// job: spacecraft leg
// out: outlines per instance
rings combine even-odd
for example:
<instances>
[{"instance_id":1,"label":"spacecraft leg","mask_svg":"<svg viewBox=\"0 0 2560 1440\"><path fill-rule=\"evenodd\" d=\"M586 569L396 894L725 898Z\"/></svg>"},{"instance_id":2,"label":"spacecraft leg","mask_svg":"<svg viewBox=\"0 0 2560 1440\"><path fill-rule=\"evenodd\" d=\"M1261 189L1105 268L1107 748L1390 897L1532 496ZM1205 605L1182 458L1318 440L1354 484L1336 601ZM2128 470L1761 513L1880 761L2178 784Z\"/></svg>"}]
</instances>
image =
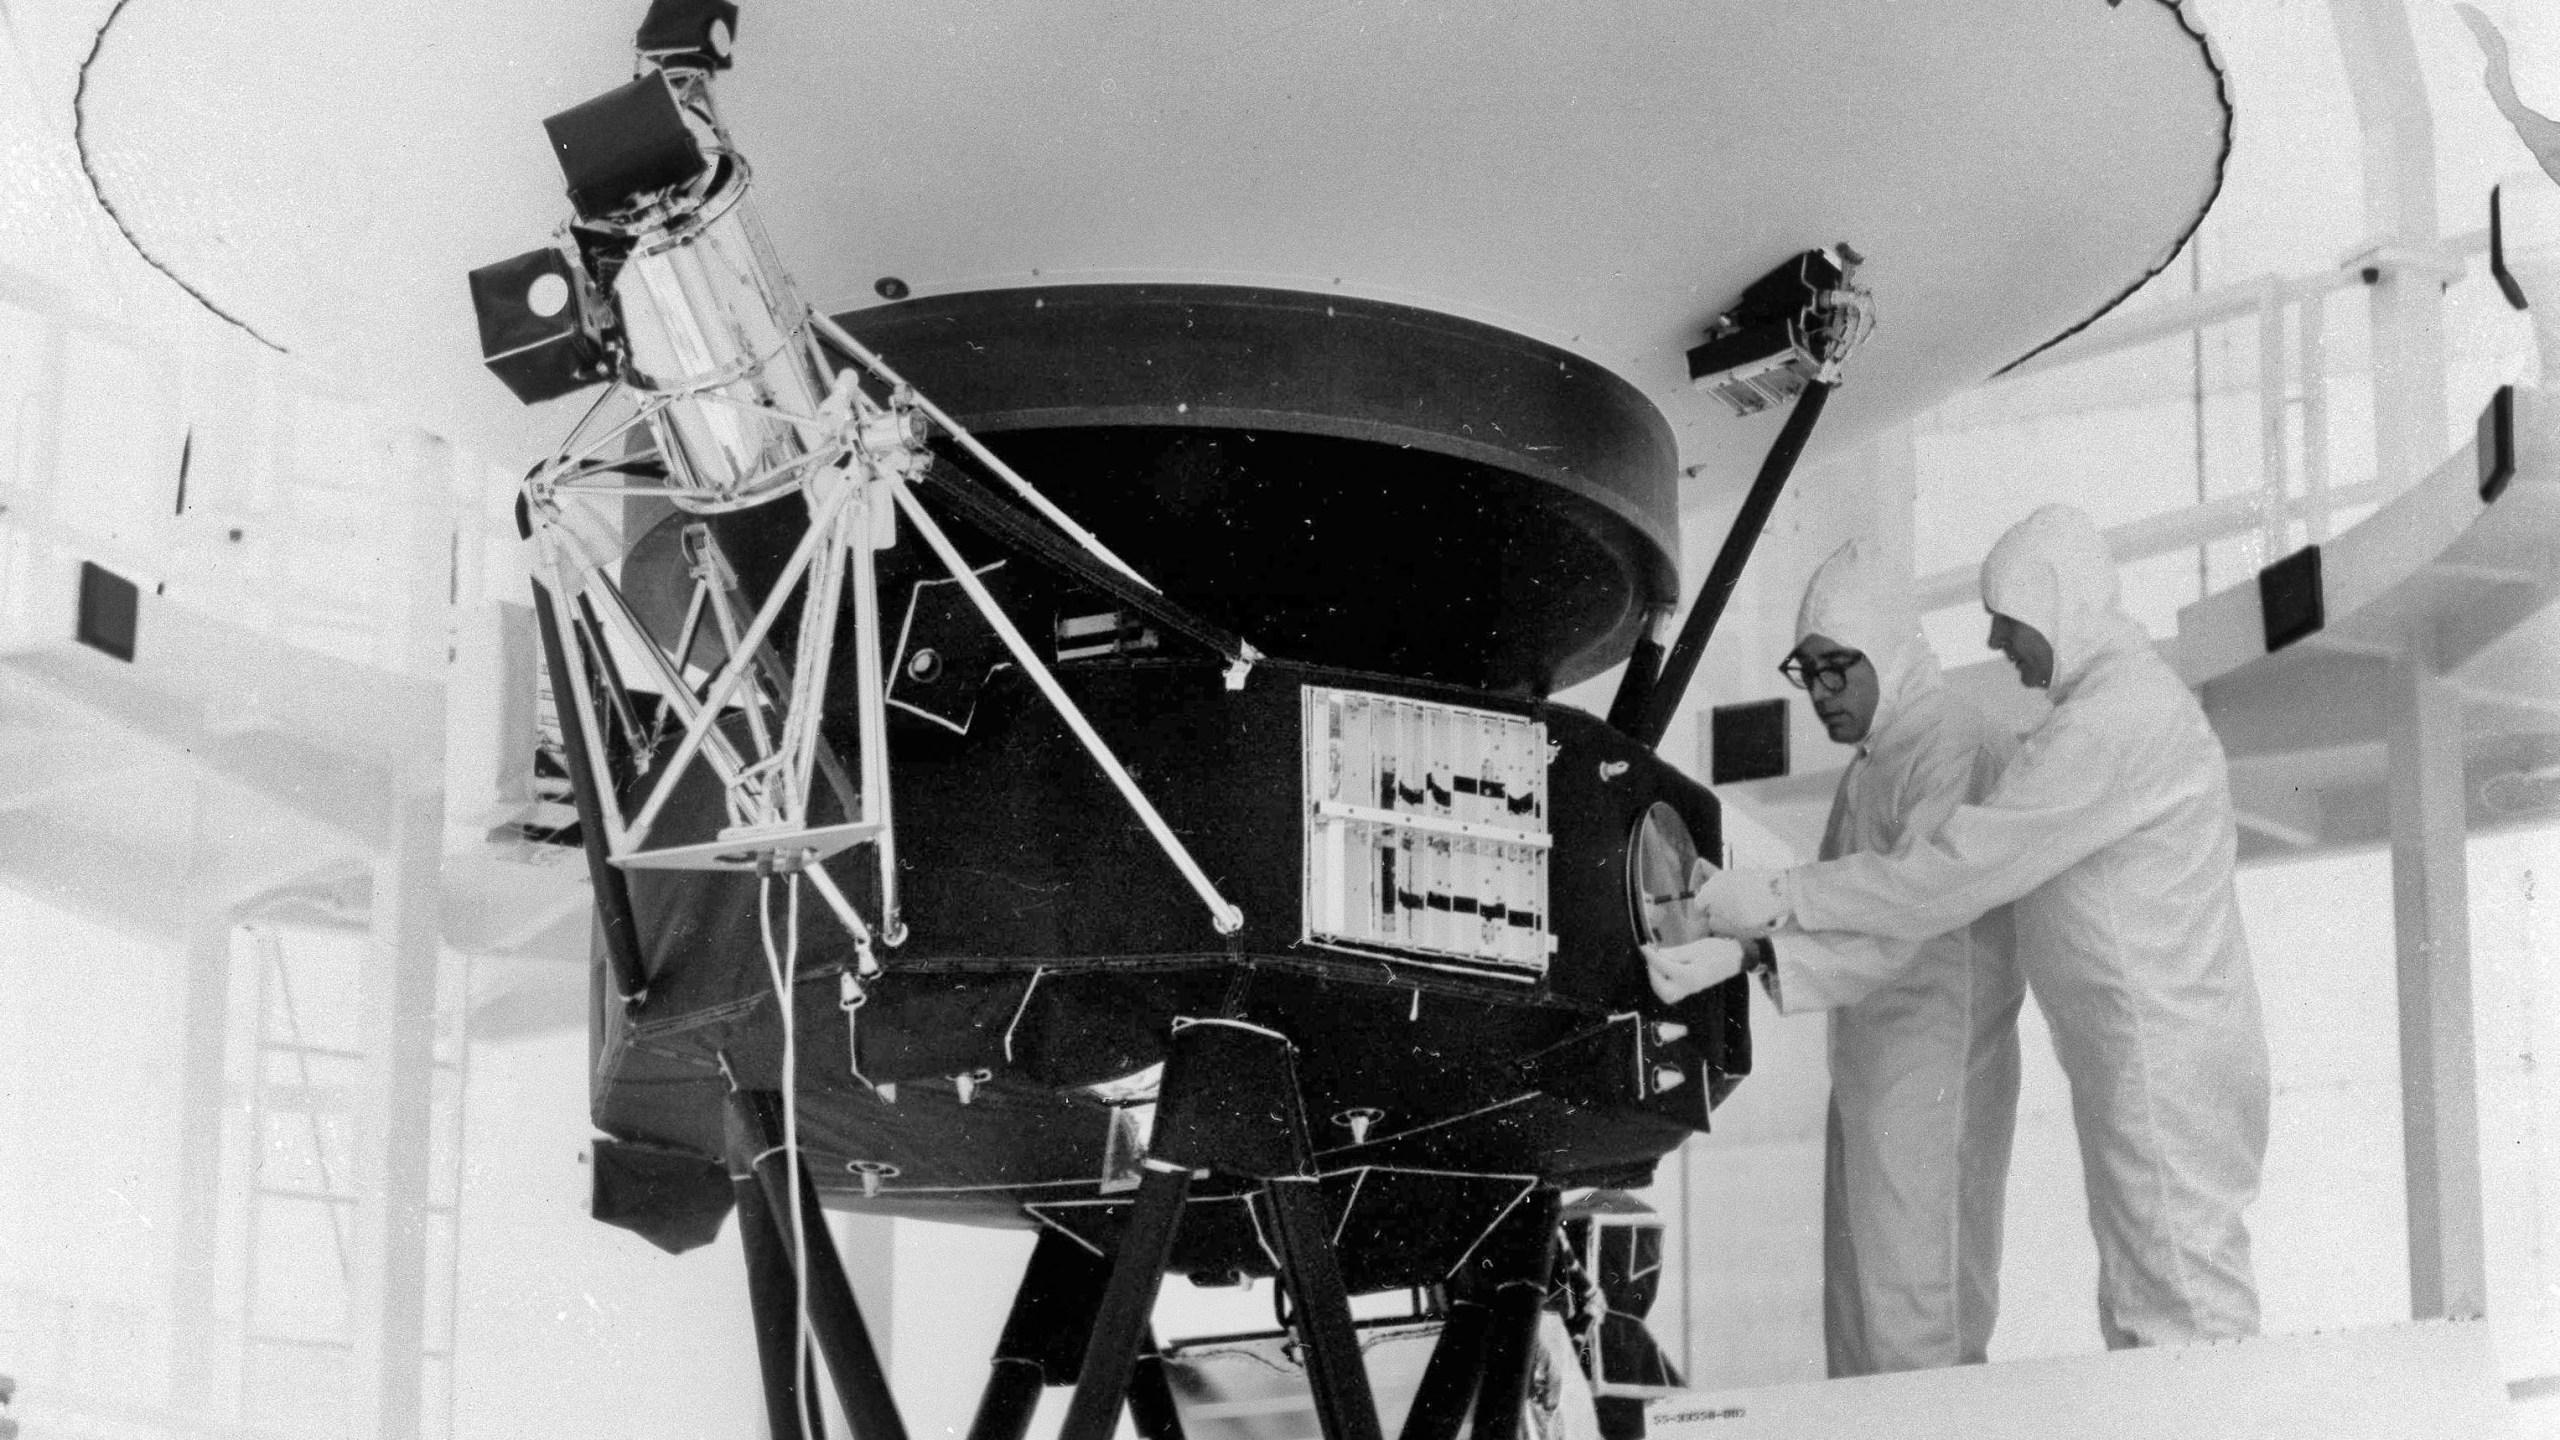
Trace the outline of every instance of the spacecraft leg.
<instances>
[{"instance_id":1,"label":"spacecraft leg","mask_svg":"<svg viewBox=\"0 0 2560 1440\"><path fill-rule=\"evenodd\" d=\"M856 1440L908 1440L905 1428L824 1217L814 1185L804 1170L798 1178L803 1232L799 1253L805 1262L811 1327ZM788 1160L780 1138L780 1097L772 1091L733 1091L729 1101L735 1159L749 1160L762 1190L771 1229L778 1235L788 1234L792 1202Z\"/></svg>"},{"instance_id":2,"label":"spacecraft leg","mask_svg":"<svg viewBox=\"0 0 2560 1440\"><path fill-rule=\"evenodd\" d=\"M1555 1188L1541 1186L1515 1208L1484 1246L1477 1282L1491 1290L1480 1381L1477 1392L1471 1440L1518 1440L1536 1346L1540 1314L1549 1280L1561 1195Z\"/></svg>"},{"instance_id":3,"label":"spacecraft leg","mask_svg":"<svg viewBox=\"0 0 2560 1440\"><path fill-rule=\"evenodd\" d=\"M1133 1425L1143 1440L1185 1440L1184 1430L1157 1339L1150 1328L1146 1344L1133 1370L1128 1402Z\"/></svg>"},{"instance_id":4,"label":"spacecraft leg","mask_svg":"<svg viewBox=\"0 0 2560 1440\"><path fill-rule=\"evenodd\" d=\"M1130 1389L1133 1368L1143 1344L1191 1180L1190 1169L1150 1158L1112 1263L1110 1276L1096 1315L1060 1440L1109 1440L1117 1428L1121 1407Z\"/></svg>"},{"instance_id":5,"label":"spacecraft leg","mask_svg":"<svg viewBox=\"0 0 2560 1440\"><path fill-rule=\"evenodd\" d=\"M1062 1440L1108 1440L1124 1394L1130 1394L1142 1429L1157 1397L1132 1391L1131 1378L1194 1169L1260 1181L1254 1202L1276 1232L1284 1286L1292 1299L1325 1440L1379 1440L1380 1430L1315 1174L1314 1154L1296 1078L1293 1045L1279 1033L1234 1019L1177 1020L1168 1049L1153 1142L1087 1354Z\"/></svg>"},{"instance_id":6,"label":"spacecraft leg","mask_svg":"<svg viewBox=\"0 0 2560 1440\"><path fill-rule=\"evenodd\" d=\"M1381 1440L1380 1425L1350 1314L1348 1295L1332 1245L1330 1228L1313 1174L1267 1178L1257 1199L1274 1221L1285 1285L1294 1304L1296 1322L1323 1435L1329 1440Z\"/></svg>"},{"instance_id":7,"label":"spacecraft leg","mask_svg":"<svg viewBox=\"0 0 2560 1440\"><path fill-rule=\"evenodd\" d=\"M1481 1376L1489 1314L1484 1298L1472 1295L1451 1295L1446 1308L1443 1324L1400 1435L1400 1440L1455 1440L1466 1418Z\"/></svg>"},{"instance_id":8,"label":"spacecraft leg","mask_svg":"<svg viewBox=\"0 0 2560 1440\"><path fill-rule=\"evenodd\" d=\"M1036 1411L1045 1383L1038 1361L999 1353L992 1362L991 1373L968 1434L968 1440L1022 1440Z\"/></svg>"},{"instance_id":9,"label":"spacecraft leg","mask_svg":"<svg viewBox=\"0 0 2560 1440\"><path fill-rule=\"evenodd\" d=\"M1034 1415L1044 1383L1068 1383L1087 1352L1093 1319L1112 1270L1109 1262L1061 1230L1043 1229L1023 1276L994 1354L989 1379L967 1440L1022 1440Z\"/></svg>"},{"instance_id":10,"label":"spacecraft leg","mask_svg":"<svg viewBox=\"0 0 2560 1440\"><path fill-rule=\"evenodd\" d=\"M750 1300L770 1431L775 1440L825 1440L826 1433L811 1371L801 1368L797 1351L795 1284L790 1252L781 1239L787 1218L778 1223L768 1208L760 1181L752 1173L733 1177L739 1230L747 1262Z\"/></svg>"}]
</instances>

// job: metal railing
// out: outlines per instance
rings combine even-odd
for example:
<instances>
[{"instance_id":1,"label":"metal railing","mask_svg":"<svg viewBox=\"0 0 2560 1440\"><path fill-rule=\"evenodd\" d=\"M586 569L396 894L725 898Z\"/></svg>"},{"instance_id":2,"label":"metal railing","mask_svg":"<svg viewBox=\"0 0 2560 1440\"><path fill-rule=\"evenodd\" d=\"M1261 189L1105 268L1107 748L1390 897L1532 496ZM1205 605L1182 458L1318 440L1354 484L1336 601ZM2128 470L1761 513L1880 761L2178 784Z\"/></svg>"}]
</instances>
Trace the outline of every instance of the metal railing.
<instances>
[{"instance_id":1,"label":"metal railing","mask_svg":"<svg viewBox=\"0 0 2560 1440\"><path fill-rule=\"evenodd\" d=\"M2419 475L2379 475L2342 486L2335 482L2329 444L2331 391L2340 378L2331 372L2324 303L2335 293L2371 284L2387 272L2451 284L2468 274L2470 258L2489 249L2486 227L2418 248L2384 246L2357 252L2333 269L2295 277L2260 276L2145 308L2113 315L1989 381L1986 390L2253 316L2256 322L2259 483L2251 489L2112 527L2102 533L2120 566L2239 537L2255 538L2261 564L2291 549L2297 522L2308 544L2327 541L2339 512L2388 500ZM1967 603L1976 597L1978 566L1967 564L1935 571L1918 579L1914 595L1923 614ZM2292 441L2291 391L2299 386L2300 446Z\"/></svg>"},{"instance_id":2,"label":"metal railing","mask_svg":"<svg viewBox=\"0 0 2560 1440\"><path fill-rule=\"evenodd\" d=\"M0 650L64 637L64 575L91 560L174 602L291 644L394 672L408 668L402 645L412 607L444 592L443 576L418 576L394 539L417 525L444 525L445 493L419 494L411 454L438 442L344 391L325 374L210 331L150 332L98 315L79 297L0 264L0 415Z\"/></svg>"}]
</instances>

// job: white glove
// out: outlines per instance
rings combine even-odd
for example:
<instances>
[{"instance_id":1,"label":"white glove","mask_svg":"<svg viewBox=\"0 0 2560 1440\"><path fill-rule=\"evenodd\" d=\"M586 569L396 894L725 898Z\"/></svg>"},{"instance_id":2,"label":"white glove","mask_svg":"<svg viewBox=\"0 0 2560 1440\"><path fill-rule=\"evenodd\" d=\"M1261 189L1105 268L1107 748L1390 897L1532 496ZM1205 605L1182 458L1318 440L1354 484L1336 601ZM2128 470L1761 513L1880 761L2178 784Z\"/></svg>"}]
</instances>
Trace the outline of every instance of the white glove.
<instances>
[{"instance_id":1,"label":"white glove","mask_svg":"<svg viewBox=\"0 0 2560 1440\"><path fill-rule=\"evenodd\" d=\"M1649 982L1655 994L1666 1003L1674 1003L1741 973L1746 950L1740 941L1711 936L1678 945L1639 945L1647 964Z\"/></svg>"},{"instance_id":2,"label":"white glove","mask_svg":"<svg viewBox=\"0 0 2560 1440\"><path fill-rule=\"evenodd\" d=\"M1674 947L1702 937L1707 933L1702 927L1703 913L1697 909L1694 897L1699 886L1715 873L1715 867L1703 858L1696 858L1693 862L1682 886L1672 893L1643 896L1639 943L1663 947Z\"/></svg>"},{"instance_id":3,"label":"white glove","mask_svg":"<svg viewBox=\"0 0 2560 1440\"><path fill-rule=\"evenodd\" d=\"M1749 937L1768 933L1786 923L1790 908L1782 893L1780 881L1784 871L1732 868L1715 873L1697 887L1691 905L1710 935Z\"/></svg>"}]
</instances>

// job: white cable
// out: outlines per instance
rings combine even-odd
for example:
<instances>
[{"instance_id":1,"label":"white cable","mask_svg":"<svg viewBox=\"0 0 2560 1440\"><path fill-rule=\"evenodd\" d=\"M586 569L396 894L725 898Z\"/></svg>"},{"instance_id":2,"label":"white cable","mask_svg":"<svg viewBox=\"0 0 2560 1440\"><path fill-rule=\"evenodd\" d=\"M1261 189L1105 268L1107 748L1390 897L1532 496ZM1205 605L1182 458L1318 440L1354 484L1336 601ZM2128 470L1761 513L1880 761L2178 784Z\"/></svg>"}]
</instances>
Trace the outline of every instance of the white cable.
<instances>
[{"instance_id":1,"label":"white cable","mask_svg":"<svg viewBox=\"0 0 2560 1440\"><path fill-rule=\"evenodd\" d=\"M799 934L799 876L793 871L787 895L787 953L777 955L769 907L770 874L759 877L759 919L768 972L776 994L782 1028L781 1092L784 1120L783 1148L785 1158L795 1282L795 1325L792 1385L801 1440L812 1440L808 1427L808 1413L816 1398L809 1393L811 1332L808 1292L808 1247L801 1193L796 1111L796 1031L791 977L795 977Z\"/></svg>"}]
</instances>

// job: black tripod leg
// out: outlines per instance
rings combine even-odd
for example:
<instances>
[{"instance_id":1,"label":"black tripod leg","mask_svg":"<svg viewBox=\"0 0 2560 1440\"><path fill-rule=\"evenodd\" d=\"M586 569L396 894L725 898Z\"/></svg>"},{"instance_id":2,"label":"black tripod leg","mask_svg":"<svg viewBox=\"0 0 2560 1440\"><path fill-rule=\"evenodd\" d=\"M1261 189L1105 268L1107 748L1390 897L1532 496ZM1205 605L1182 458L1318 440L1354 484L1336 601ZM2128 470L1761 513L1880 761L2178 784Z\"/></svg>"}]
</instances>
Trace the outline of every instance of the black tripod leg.
<instances>
[{"instance_id":1,"label":"black tripod leg","mask_svg":"<svg viewBox=\"0 0 2560 1440\"><path fill-rule=\"evenodd\" d=\"M1455 1440L1473 1401L1481 1372L1489 1314L1486 1305L1478 1300L1451 1298L1443 1324L1401 1432L1399 1440Z\"/></svg>"},{"instance_id":2,"label":"black tripod leg","mask_svg":"<svg viewBox=\"0 0 2560 1440\"><path fill-rule=\"evenodd\" d=\"M1266 1181L1262 1195L1278 1221L1296 1235L1283 1258L1303 1313L1338 1314L1342 1334L1321 1343L1348 1347L1349 1361L1321 1361L1331 1379L1318 1389L1328 1440L1377 1440L1378 1427L1349 1327L1348 1308L1315 1184L1312 1154L1289 1040L1279 1032L1234 1018L1177 1018L1169 1038L1153 1140L1134 1207L1126 1221L1061 1440L1110 1440L1145 1336L1195 1168ZM1347 1412L1365 1413L1365 1429L1337 1430Z\"/></svg>"},{"instance_id":3,"label":"black tripod leg","mask_svg":"<svg viewBox=\"0 0 2560 1440\"><path fill-rule=\"evenodd\" d=\"M769 1425L773 1440L804 1440L820 1440L825 1440L824 1418L808 1374L798 1366L795 1282L788 1250L766 1204L760 1182L751 1175L733 1177L737 1217L748 1270L749 1293Z\"/></svg>"},{"instance_id":4,"label":"black tripod leg","mask_svg":"<svg viewBox=\"0 0 2560 1440\"><path fill-rule=\"evenodd\" d=\"M1000 1355L993 1359L991 1373L968 1434L968 1440L1023 1440L1034 1416L1045 1384L1039 1362Z\"/></svg>"},{"instance_id":5,"label":"black tripod leg","mask_svg":"<svg viewBox=\"0 0 2560 1440\"><path fill-rule=\"evenodd\" d=\"M1063 1231L1044 1228L1028 1263L994 1353L991 1374L967 1440L1024 1440L1045 1383L1065 1383L1079 1367L1086 1350L1090 1324L1110 1274L1109 1262Z\"/></svg>"},{"instance_id":6,"label":"black tripod leg","mask_svg":"<svg viewBox=\"0 0 2560 1440\"><path fill-rule=\"evenodd\" d=\"M1128 1403L1132 1422L1142 1440L1185 1440L1185 1433L1160 1347L1151 1329L1144 1349L1135 1364L1129 1391Z\"/></svg>"},{"instance_id":7,"label":"black tripod leg","mask_svg":"<svg viewBox=\"0 0 2560 1440\"><path fill-rule=\"evenodd\" d=\"M833 1378L855 1440L908 1440L906 1431L810 1179L804 1168L799 1183L808 1301L815 1340ZM731 1111L749 1148L753 1166L779 1234L790 1231L791 1193L788 1161L778 1141L779 1096L767 1091L738 1091L730 1094Z\"/></svg>"},{"instance_id":8,"label":"black tripod leg","mask_svg":"<svg viewBox=\"0 0 2560 1440\"><path fill-rule=\"evenodd\" d=\"M1517 1440L1534 1358L1542 1284L1511 1282L1496 1293L1491 1306L1471 1440Z\"/></svg>"},{"instance_id":9,"label":"black tripod leg","mask_svg":"<svg viewBox=\"0 0 2560 1440\"><path fill-rule=\"evenodd\" d=\"M1494 1287L1490 1301L1482 1374L1477 1393L1472 1440L1517 1440L1536 1347L1540 1313L1548 1283L1561 1196L1557 1190L1542 1186L1523 1199L1488 1246Z\"/></svg>"},{"instance_id":10,"label":"black tripod leg","mask_svg":"<svg viewBox=\"0 0 2560 1440\"><path fill-rule=\"evenodd\" d=\"M1190 1185L1190 1170L1150 1160L1143 1163L1144 1172L1131 1212L1126 1219L1060 1440L1111 1440L1130 1387L1133 1366L1146 1339L1155 1302Z\"/></svg>"},{"instance_id":11,"label":"black tripod leg","mask_svg":"<svg viewBox=\"0 0 2560 1440\"><path fill-rule=\"evenodd\" d=\"M1376 1407L1350 1313L1349 1301L1317 1182L1311 1175L1275 1177L1265 1183L1261 1195L1275 1224L1284 1279L1292 1298L1321 1430L1325 1440L1382 1440Z\"/></svg>"}]
</instances>

